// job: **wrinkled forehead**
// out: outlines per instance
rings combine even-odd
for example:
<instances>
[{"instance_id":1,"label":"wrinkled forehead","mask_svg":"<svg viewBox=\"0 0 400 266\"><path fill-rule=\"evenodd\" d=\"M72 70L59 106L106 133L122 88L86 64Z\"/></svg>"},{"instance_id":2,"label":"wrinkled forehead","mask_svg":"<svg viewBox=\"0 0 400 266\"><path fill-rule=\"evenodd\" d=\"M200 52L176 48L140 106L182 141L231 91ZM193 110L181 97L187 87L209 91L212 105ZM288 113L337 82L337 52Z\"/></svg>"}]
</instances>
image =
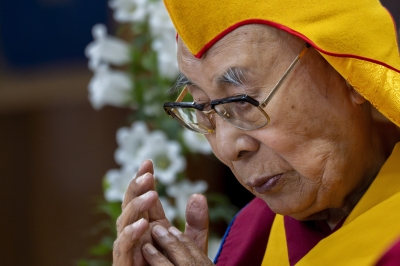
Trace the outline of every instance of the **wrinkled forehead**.
<instances>
[{"instance_id":1,"label":"wrinkled forehead","mask_svg":"<svg viewBox=\"0 0 400 266\"><path fill-rule=\"evenodd\" d=\"M255 24L243 26L233 31L222 38L217 42L205 53L199 58L194 55L187 47L182 39L178 38L178 51L177 55L178 65L181 75L178 81L186 81L183 83L194 85L199 88L228 86L229 82L220 82L228 80L228 76L232 78L232 73L236 73L234 77L244 82L241 85L245 85L249 88L264 85L271 85L270 83L276 82L304 46L304 41L283 31L268 26Z\"/></svg>"},{"instance_id":2,"label":"wrinkled forehead","mask_svg":"<svg viewBox=\"0 0 400 266\"><path fill-rule=\"evenodd\" d=\"M279 53L279 49L284 50L292 46L297 48L298 44L303 42L300 39L285 32L266 25L254 24L245 25L234 30L222 38L214 44L203 54L201 58L196 58L189 50L187 46L182 39L178 37L178 60L205 60L210 57L218 55L222 53L227 56L229 55L238 56L238 49L242 54L251 52L255 49L259 49L266 52L270 51L274 51L274 53Z\"/></svg>"}]
</instances>

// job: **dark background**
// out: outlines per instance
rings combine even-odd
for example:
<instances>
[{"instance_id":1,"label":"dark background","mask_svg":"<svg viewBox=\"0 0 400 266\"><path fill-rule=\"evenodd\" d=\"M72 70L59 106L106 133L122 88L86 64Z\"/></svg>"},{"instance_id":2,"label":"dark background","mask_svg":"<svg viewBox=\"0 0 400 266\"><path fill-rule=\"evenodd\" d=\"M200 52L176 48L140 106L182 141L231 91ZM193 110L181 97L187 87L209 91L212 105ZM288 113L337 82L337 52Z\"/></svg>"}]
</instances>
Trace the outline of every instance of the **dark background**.
<instances>
[{"instance_id":1,"label":"dark background","mask_svg":"<svg viewBox=\"0 0 400 266\"><path fill-rule=\"evenodd\" d=\"M83 53L85 46L92 40L91 29L95 23L105 23L113 27L106 0L93 1L79 0L0 0L0 195L1 199L0 236L0 265L72 265L80 258L87 256L88 249L95 239L88 233L100 218L94 211L95 201L102 196L101 180L107 170L117 167L112 156L116 148L115 135L117 128L126 125L127 110L107 107L99 111L94 111L87 100L87 85L92 75L87 69L87 63ZM230 174L212 158L203 158L205 164L210 165L206 171L192 166L192 178L204 178L209 181L212 190L226 192L237 206L243 206L249 198ZM393 13L396 22L400 26L400 0L384 0L383 4Z\"/></svg>"}]
</instances>

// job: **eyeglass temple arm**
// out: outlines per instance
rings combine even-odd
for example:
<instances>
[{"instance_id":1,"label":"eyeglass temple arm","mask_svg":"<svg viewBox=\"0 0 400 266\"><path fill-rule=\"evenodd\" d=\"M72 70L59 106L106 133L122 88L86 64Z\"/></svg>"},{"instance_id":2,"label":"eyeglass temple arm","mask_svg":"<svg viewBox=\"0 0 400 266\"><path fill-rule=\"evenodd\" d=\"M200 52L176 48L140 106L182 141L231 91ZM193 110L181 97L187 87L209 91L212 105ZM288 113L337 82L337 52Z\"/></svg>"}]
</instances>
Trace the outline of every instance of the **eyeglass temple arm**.
<instances>
[{"instance_id":1,"label":"eyeglass temple arm","mask_svg":"<svg viewBox=\"0 0 400 266\"><path fill-rule=\"evenodd\" d=\"M263 108L268 104L271 99L288 76L299 60L300 59L302 58L311 46L310 44L306 43L306 44L294 60L288 68L281 78L277 83L272 90L265 99L260 105Z\"/></svg>"},{"instance_id":2,"label":"eyeglass temple arm","mask_svg":"<svg viewBox=\"0 0 400 266\"><path fill-rule=\"evenodd\" d=\"M185 96L187 92L187 90L188 90L186 86L184 88L179 95L175 102L181 102Z\"/></svg>"}]
</instances>

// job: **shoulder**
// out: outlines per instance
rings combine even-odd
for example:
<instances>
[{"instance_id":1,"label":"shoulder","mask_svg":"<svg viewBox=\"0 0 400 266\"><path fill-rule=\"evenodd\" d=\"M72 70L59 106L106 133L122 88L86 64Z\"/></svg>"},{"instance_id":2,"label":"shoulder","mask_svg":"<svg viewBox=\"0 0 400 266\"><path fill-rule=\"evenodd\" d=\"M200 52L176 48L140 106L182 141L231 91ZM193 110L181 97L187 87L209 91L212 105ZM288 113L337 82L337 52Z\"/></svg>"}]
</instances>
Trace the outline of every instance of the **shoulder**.
<instances>
[{"instance_id":1,"label":"shoulder","mask_svg":"<svg viewBox=\"0 0 400 266\"><path fill-rule=\"evenodd\" d=\"M265 202L260 199L255 198L234 217L226 232L218 254L215 260L217 265L261 265L262 260L264 255L270 231L275 215L269 208Z\"/></svg>"}]
</instances>

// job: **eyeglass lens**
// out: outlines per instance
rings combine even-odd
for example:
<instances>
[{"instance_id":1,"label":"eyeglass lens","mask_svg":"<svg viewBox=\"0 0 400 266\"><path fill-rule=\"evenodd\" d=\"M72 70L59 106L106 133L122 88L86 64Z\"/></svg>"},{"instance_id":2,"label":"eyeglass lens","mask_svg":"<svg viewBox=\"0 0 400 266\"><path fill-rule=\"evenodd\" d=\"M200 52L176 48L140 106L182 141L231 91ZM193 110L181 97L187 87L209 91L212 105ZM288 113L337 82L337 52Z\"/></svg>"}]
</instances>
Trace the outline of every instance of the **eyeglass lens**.
<instances>
[{"instance_id":1,"label":"eyeglass lens","mask_svg":"<svg viewBox=\"0 0 400 266\"><path fill-rule=\"evenodd\" d=\"M197 110L193 108L172 108L171 107L170 112L181 124L187 128L204 134L213 132L214 127L210 120L208 118L206 114L201 111Z\"/></svg>"},{"instance_id":2,"label":"eyeglass lens","mask_svg":"<svg viewBox=\"0 0 400 266\"><path fill-rule=\"evenodd\" d=\"M257 106L245 101L238 101L215 105L215 111L226 121L241 129L250 130L260 128L268 123L268 116ZM169 108L170 114L174 116L184 127L205 134L214 132L214 126L212 120L211 122L212 111L207 111L203 112L193 108Z\"/></svg>"},{"instance_id":3,"label":"eyeglass lens","mask_svg":"<svg viewBox=\"0 0 400 266\"><path fill-rule=\"evenodd\" d=\"M268 119L258 107L251 104L251 103L244 101L237 101L239 102L234 102L216 105L215 110L224 120L232 124L241 129L250 130L260 128L268 123Z\"/></svg>"}]
</instances>

